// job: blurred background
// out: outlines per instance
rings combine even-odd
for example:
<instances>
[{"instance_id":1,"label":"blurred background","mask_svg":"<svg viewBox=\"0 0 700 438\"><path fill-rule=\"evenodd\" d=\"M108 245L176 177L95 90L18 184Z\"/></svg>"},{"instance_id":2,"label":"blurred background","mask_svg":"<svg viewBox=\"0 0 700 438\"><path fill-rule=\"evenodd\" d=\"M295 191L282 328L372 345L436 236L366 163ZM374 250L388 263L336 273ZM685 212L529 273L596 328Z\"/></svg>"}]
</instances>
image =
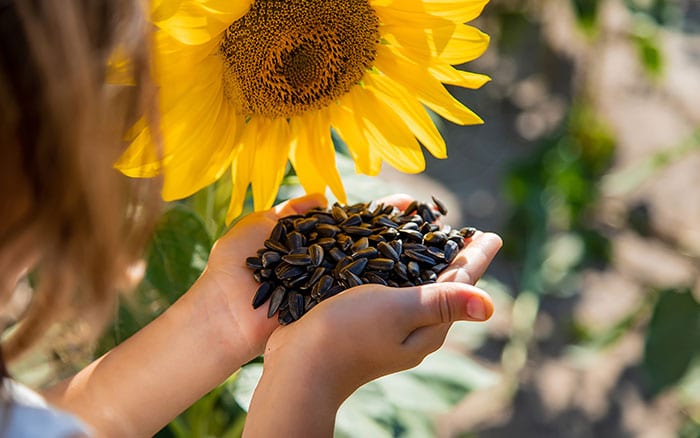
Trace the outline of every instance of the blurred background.
<instances>
[{"instance_id":1,"label":"blurred background","mask_svg":"<svg viewBox=\"0 0 700 438\"><path fill-rule=\"evenodd\" d=\"M498 310L480 340L461 350L497 375L493 384L473 392L438 420L438 436L515 437L700 437L700 144L700 2L692 0L492 0L477 25L493 37L489 52L465 68L489 74L494 80L478 91L453 90L457 96L485 119L484 126L463 128L444 123L451 158L431 161L425 176L436 183L459 211L459 221L499 232L506 244L489 273L487 291L500 289Z\"/></svg>"},{"instance_id":2,"label":"blurred background","mask_svg":"<svg viewBox=\"0 0 700 438\"><path fill-rule=\"evenodd\" d=\"M358 390L342 407L337 419L337 437L700 437L700 0L492 0L475 25L493 37L487 54L462 69L488 74L493 80L480 90L452 89L454 95L486 120L483 126L460 127L436 118L448 144L449 160L430 159L424 175L404 175L386 168L379 178L357 177L340 144L338 160L352 203L399 190L427 202L432 194L442 199L450 211L444 221L454 226L474 226L501 234L506 244L480 285L493 294L498 309L488 324L456 323L444 347L413 370L379 379ZM108 331L97 347L97 354L132 334L185 292L204 267L211 244L222 232L229 189L223 181L184 201L168 205L150 248L143 281L133 295L124 298ZM240 437L248 403L262 368L260 359L249 364L158 433L162 437ZM23 381L36 385L54 380L87 363L94 354L81 346L79 327L62 327L42 354L30 357L18 367ZM293 176L288 176L280 200L300 193Z\"/></svg>"}]
</instances>

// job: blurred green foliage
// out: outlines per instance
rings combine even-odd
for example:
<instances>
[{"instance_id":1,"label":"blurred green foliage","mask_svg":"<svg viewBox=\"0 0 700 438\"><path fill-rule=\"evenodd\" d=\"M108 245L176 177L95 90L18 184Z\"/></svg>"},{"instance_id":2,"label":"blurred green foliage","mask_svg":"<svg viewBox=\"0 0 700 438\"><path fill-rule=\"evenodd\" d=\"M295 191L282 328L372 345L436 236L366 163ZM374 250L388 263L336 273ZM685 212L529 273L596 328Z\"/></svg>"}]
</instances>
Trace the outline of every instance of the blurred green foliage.
<instances>
[{"instance_id":1,"label":"blurred green foliage","mask_svg":"<svg viewBox=\"0 0 700 438\"><path fill-rule=\"evenodd\" d=\"M514 166L505 182L507 194L512 205L512 215L504 233L504 253L515 260L522 261L521 284L523 288L538 293L568 293L562 286L579 270L592 264L606 263L610 257L607 238L596 229L596 225L591 218L591 211L598 199L600 190L596 182L601 179L610 166L614 151L614 142L607 127L588 107L578 106L571 111L566 122L556 133L541 141L537 150L524 160Z\"/></svg>"},{"instance_id":2,"label":"blurred green foliage","mask_svg":"<svg viewBox=\"0 0 700 438\"><path fill-rule=\"evenodd\" d=\"M658 394L664 389L676 384L684 377L689 370L693 360L700 357L700 305L694 297L690 289L669 289L661 292L650 321L646 341L643 365L646 369L650 380L650 388L654 394Z\"/></svg>"}]
</instances>

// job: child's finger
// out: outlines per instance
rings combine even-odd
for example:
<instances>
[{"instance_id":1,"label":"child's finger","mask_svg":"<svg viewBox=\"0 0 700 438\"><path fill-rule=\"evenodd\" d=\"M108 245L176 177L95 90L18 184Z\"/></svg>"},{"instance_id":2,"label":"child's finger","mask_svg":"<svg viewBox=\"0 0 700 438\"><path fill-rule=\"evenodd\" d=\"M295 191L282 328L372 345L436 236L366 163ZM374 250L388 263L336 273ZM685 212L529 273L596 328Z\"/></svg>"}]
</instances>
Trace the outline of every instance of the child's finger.
<instances>
[{"instance_id":1,"label":"child's finger","mask_svg":"<svg viewBox=\"0 0 700 438\"><path fill-rule=\"evenodd\" d=\"M281 203L272 209L272 213L276 216L275 220L286 216L303 213L315 207L325 207L327 204L327 199L321 193L313 193L300 197L291 199Z\"/></svg>"},{"instance_id":2,"label":"child's finger","mask_svg":"<svg viewBox=\"0 0 700 438\"><path fill-rule=\"evenodd\" d=\"M394 194L378 199L376 202L392 205L396 207L400 210L404 211L413 200L414 202L414 198L407 194Z\"/></svg>"},{"instance_id":3,"label":"child's finger","mask_svg":"<svg viewBox=\"0 0 700 438\"><path fill-rule=\"evenodd\" d=\"M403 343L407 350L407 354L414 355L419 355L421 358L439 349L443 344L451 326L451 322L442 324L420 327L410 333Z\"/></svg>"},{"instance_id":4,"label":"child's finger","mask_svg":"<svg viewBox=\"0 0 700 438\"><path fill-rule=\"evenodd\" d=\"M473 321L485 321L493 314L494 305L489 295L484 291L474 286L463 283L434 283L426 285L397 290L400 295L398 311L405 326L410 331L419 327L449 323L460 320Z\"/></svg>"},{"instance_id":5,"label":"child's finger","mask_svg":"<svg viewBox=\"0 0 700 438\"><path fill-rule=\"evenodd\" d=\"M475 284L478 279L482 276L502 245L502 240L498 235L491 233L479 233L468 242L464 249L462 249L451 264L438 278L438 282L457 282L471 284Z\"/></svg>"}]
</instances>

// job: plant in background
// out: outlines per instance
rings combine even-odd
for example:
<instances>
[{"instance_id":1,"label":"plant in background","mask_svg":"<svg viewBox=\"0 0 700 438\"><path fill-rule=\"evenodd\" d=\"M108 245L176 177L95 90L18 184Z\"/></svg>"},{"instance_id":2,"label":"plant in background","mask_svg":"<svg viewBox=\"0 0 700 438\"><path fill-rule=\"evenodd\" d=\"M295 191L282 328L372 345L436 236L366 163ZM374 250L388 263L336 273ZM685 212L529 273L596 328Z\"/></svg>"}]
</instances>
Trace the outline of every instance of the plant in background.
<instances>
[{"instance_id":1,"label":"plant in background","mask_svg":"<svg viewBox=\"0 0 700 438\"><path fill-rule=\"evenodd\" d=\"M306 192L325 192L327 187L343 202L346 197L335 159L331 128L345 141L359 173L376 176L383 161L406 173L422 172L426 163L419 142L438 158L446 157L445 143L423 105L457 124L480 124L481 119L450 95L443 84L477 89L489 80L487 76L461 71L452 67L478 58L488 46L489 37L466 23L478 17L488 0L418 1L362 0L286 2L272 0L238 1L188 0L160 0L153 5L153 20L157 28L155 39L155 76L160 88L162 158L154 146L153 133L137 124L133 131L132 145L116 165L122 172L133 177L164 176L163 196L166 201L184 198L215 182L230 168L233 184L227 222L239 215L250 184L256 211L272 206L289 160Z\"/></svg>"}]
</instances>

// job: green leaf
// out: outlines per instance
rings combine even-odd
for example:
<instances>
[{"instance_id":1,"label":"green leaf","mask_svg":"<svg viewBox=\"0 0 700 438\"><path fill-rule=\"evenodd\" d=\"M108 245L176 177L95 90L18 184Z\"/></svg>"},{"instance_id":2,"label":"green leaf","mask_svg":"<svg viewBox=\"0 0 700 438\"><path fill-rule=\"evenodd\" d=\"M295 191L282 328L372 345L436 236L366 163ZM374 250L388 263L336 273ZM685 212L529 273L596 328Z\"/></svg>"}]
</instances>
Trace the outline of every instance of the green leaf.
<instances>
[{"instance_id":1,"label":"green leaf","mask_svg":"<svg viewBox=\"0 0 700 438\"><path fill-rule=\"evenodd\" d=\"M392 418L394 417L395 411L385 399L385 393L377 382L373 381L361 387L342 404L336 416L335 434L337 438L371 437L382 438L391 438L393 434Z\"/></svg>"},{"instance_id":2,"label":"green leaf","mask_svg":"<svg viewBox=\"0 0 700 438\"><path fill-rule=\"evenodd\" d=\"M574 8L577 14L578 21L583 29L590 33L594 31L597 25L597 21L599 4L599 0L573 0Z\"/></svg>"},{"instance_id":3,"label":"green leaf","mask_svg":"<svg viewBox=\"0 0 700 438\"><path fill-rule=\"evenodd\" d=\"M662 390L677 383L686 373L694 357L700 354L700 305L693 296L690 289L676 290L671 289L662 292L653 312L646 338L643 364L648 373L653 393L657 394Z\"/></svg>"},{"instance_id":4,"label":"green leaf","mask_svg":"<svg viewBox=\"0 0 700 438\"><path fill-rule=\"evenodd\" d=\"M409 372L388 375L376 381L385 394L385 399L400 411L407 410L429 413L439 412L448 410L452 404L449 396L439 389L441 388L433 382L421 379Z\"/></svg>"},{"instance_id":5,"label":"green leaf","mask_svg":"<svg viewBox=\"0 0 700 438\"><path fill-rule=\"evenodd\" d=\"M462 354L443 348L428 356L420 366L410 371L414 375L427 381L448 385L464 391L470 391L476 389L482 388L496 384L499 378L497 374L485 368Z\"/></svg>"},{"instance_id":6,"label":"green leaf","mask_svg":"<svg viewBox=\"0 0 700 438\"><path fill-rule=\"evenodd\" d=\"M432 421L435 414L450 409L472 389L494 384L497 379L496 375L462 355L445 349L441 349L427 357L418 367L404 372L387 376L369 383L357 390L341 407L336 418L336 436L341 437L369 436L374 437L410 437L433 436Z\"/></svg>"},{"instance_id":7,"label":"green leaf","mask_svg":"<svg viewBox=\"0 0 700 438\"><path fill-rule=\"evenodd\" d=\"M148 255L148 265L146 275L147 280L171 303L188 290L204 269L212 243L211 238L203 222L199 216L190 210L180 205L176 205L163 215L154 234Z\"/></svg>"},{"instance_id":8,"label":"green leaf","mask_svg":"<svg viewBox=\"0 0 700 438\"><path fill-rule=\"evenodd\" d=\"M640 37L635 39L639 56L645 71L653 77L657 77L662 74L664 65L663 54L657 42L655 37Z\"/></svg>"}]
</instances>

